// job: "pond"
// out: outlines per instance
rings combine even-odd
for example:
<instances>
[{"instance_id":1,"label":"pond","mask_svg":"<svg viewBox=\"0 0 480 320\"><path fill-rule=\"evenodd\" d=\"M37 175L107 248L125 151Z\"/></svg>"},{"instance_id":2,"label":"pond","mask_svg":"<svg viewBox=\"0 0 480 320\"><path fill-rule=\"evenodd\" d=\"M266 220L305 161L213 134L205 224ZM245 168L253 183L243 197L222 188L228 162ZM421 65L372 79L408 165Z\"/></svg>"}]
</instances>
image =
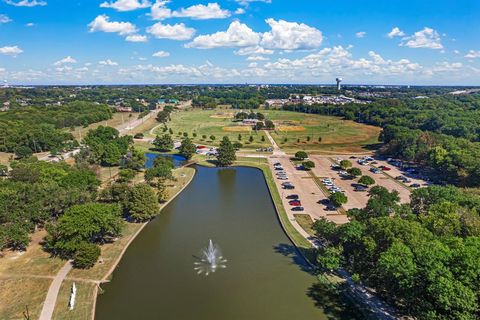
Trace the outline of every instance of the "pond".
<instances>
[{"instance_id":1,"label":"pond","mask_svg":"<svg viewBox=\"0 0 480 320\"><path fill-rule=\"evenodd\" d=\"M161 215L150 223L146 227L131 245L113 275L112 281L102 286L104 293L97 297L96 319L152 319L247 320L263 319L287 320L355 319L355 314L344 305L329 299L328 292L322 292L306 264L280 226L264 177L260 170L244 167L224 169L196 167L197 173L190 185L162 211ZM221 247L226 268L219 268L208 276L196 273L195 266L200 250L207 246L210 239Z\"/></svg>"},{"instance_id":2,"label":"pond","mask_svg":"<svg viewBox=\"0 0 480 320\"><path fill-rule=\"evenodd\" d=\"M165 154L153 153L147 152L146 154L145 152L146 160L147 158L145 165L146 168L152 168L154 159L160 156L164 157L169 158L172 160L175 167L179 167L183 165L187 162L186 158L176 154Z\"/></svg>"}]
</instances>

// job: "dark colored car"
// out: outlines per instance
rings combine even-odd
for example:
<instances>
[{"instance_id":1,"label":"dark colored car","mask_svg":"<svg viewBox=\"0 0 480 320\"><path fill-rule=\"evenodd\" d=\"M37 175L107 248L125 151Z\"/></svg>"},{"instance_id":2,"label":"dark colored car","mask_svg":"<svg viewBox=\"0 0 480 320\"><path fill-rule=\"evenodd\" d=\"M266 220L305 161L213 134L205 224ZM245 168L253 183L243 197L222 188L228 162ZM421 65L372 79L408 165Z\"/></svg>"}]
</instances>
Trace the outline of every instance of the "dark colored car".
<instances>
[{"instance_id":1,"label":"dark colored car","mask_svg":"<svg viewBox=\"0 0 480 320\"><path fill-rule=\"evenodd\" d=\"M283 189L288 190L292 190L296 188L292 185L285 185L284 184Z\"/></svg>"},{"instance_id":2,"label":"dark colored car","mask_svg":"<svg viewBox=\"0 0 480 320\"><path fill-rule=\"evenodd\" d=\"M285 198L290 199L296 200L299 199L299 196L295 194L291 194L293 195L289 195Z\"/></svg>"},{"instance_id":3,"label":"dark colored car","mask_svg":"<svg viewBox=\"0 0 480 320\"><path fill-rule=\"evenodd\" d=\"M296 206L298 207L294 207L290 210L295 211L304 211L304 208L300 206Z\"/></svg>"},{"instance_id":4,"label":"dark colored car","mask_svg":"<svg viewBox=\"0 0 480 320\"><path fill-rule=\"evenodd\" d=\"M410 187L415 188L419 188L422 186L420 184L416 183L412 184L411 183Z\"/></svg>"}]
</instances>

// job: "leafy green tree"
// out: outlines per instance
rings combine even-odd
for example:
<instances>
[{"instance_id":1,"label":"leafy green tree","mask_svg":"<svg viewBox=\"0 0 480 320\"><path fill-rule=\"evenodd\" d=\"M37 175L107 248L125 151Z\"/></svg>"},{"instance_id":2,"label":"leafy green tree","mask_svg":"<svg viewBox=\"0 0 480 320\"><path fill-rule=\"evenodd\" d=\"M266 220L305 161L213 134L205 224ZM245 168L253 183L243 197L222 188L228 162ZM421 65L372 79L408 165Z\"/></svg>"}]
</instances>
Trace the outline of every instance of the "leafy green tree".
<instances>
[{"instance_id":1,"label":"leafy green tree","mask_svg":"<svg viewBox=\"0 0 480 320\"><path fill-rule=\"evenodd\" d=\"M236 159L235 149L227 136L224 136L217 151L218 151L217 158L217 164L220 166L227 166L233 164L233 163Z\"/></svg>"},{"instance_id":2,"label":"leafy green tree","mask_svg":"<svg viewBox=\"0 0 480 320\"><path fill-rule=\"evenodd\" d=\"M365 175L361 177L360 178L358 181L360 184L367 186L374 185L376 183L374 179L372 177Z\"/></svg>"},{"instance_id":3,"label":"leafy green tree","mask_svg":"<svg viewBox=\"0 0 480 320\"><path fill-rule=\"evenodd\" d=\"M31 157L33 154L33 153L32 149L27 146L18 146L14 151L17 158L20 159Z\"/></svg>"},{"instance_id":4,"label":"leafy green tree","mask_svg":"<svg viewBox=\"0 0 480 320\"><path fill-rule=\"evenodd\" d=\"M270 130L271 130L275 129L275 125L274 125L273 121L269 120L265 120L264 123L264 125L265 129Z\"/></svg>"},{"instance_id":5,"label":"leafy green tree","mask_svg":"<svg viewBox=\"0 0 480 320\"><path fill-rule=\"evenodd\" d=\"M297 151L295 154L295 158L299 160L303 160L308 158L308 154L304 151Z\"/></svg>"},{"instance_id":6,"label":"leafy green tree","mask_svg":"<svg viewBox=\"0 0 480 320\"><path fill-rule=\"evenodd\" d=\"M332 271L339 268L341 264L343 256L342 255L343 248L340 246L325 246L327 247L322 247L318 250L317 261L318 266L326 270Z\"/></svg>"},{"instance_id":7,"label":"leafy green tree","mask_svg":"<svg viewBox=\"0 0 480 320\"><path fill-rule=\"evenodd\" d=\"M340 192L336 192L332 194L331 194L329 198L329 199L332 203L334 205L337 207L339 207L347 203L348 199L347 196Z\"/></svg>"},{"instance_id":8,"label":"leafy green tree","mask_svg":"<svg viewBox=\"0 0 480 320\"><path fill-rule=\"evenodd\" d=\"M161 123L168 123L166 122L170 121L170 112L169 112L165 110L158 112L158 113L156 117L156 120Z\"/></svg>"},{"instance_id":9,"label":"leafy green tree","mask_svg":"<svg viewBox=\"0 0 480 320\"><path fill-rule=\"evenodd\" d=\"M82 242L77 245L77 249L74 255L74 259L73 264L75 268L88 269L94 266L100 256L101 252L100 248L98 245L86 242Z\"/></svg>"},{"instance_id":10,"label":"leafy green tree","mask_svg":"<svg viewBox=\"0 0 480 320\"><path fill-rule=\"evenodd\" d=\"M238 134L238 140L241 141L242 139L242 135L240 134Z\"/></svg>"},{"instance_id":11,"label":"leafy green tree","mask_svg":"<svg viewBox=\"0 0 480 320\"><path fill-rule=\"evenodd\" d=\"M155 147L157 149L161 151L169 151L174 148L174 143L172 138L171 135L167 134L165 134L161 136L157 135L153 142L153 144Z\"/></svg>"},{"instance_id":12,"label":"leafy green tree","mask_svg":"<svg viewBox=\"0 0 480 320\"><path fill-rule=\"evenodd\" d=\"M252 143L254 140L253 136L250 136L249 138L249 142Z\"/></svg>"},{"instance_id":13,"label":"leafy green tree","mask_svg":"<svg viewBox=\"0 0 480 320\"><path fill-rule=\"evenodd\" d=\"M136 148L132 147L130 149L121 161L123 163L123 167L128 169L132 169L136 171L140 171L144 168L146 160L146 157L144 152Z\"/></svg>"},{"instance_id":14,"label":"leafy green tree","mask_svg":"<svg viewBox=\"0 0 480 320\"><path fill-rule=\"evenodd\" d=\"M306 161L302 163L304 169L307 170L307 171L313 169L311 168L315 168L315 163L312 161Z\"/></svg>"},{"instance_id":15,"label":"leafy green tree","mask_svg":"<svg viewBox=\"0 0 480 320\"><path fill-rule=\"evenodd\" d=\"M210 138L211 141L215 141L216 137L213 135L211 135Z\"/></svg>"},{"instance_id":16,"label":"leafy green tree","mask_svg":"<svg viewBox=\"0 0 480 320\"><path fill-rule=\"evenodd\" d=\"M352 167L352 165L351 161L347 160L342 160L341 162L340 160L340 165L343 170L345 170Z\"/></svg>"},{"instance_id":17,"label":"leafy green tree","mask_svg":"<svg viewBox=\"0 0 480 320\"><path fill-rule=\"evenodd\" d=\"M123 225L120 209L119 205L110 204L88 203L86 204L76 205L66 210L64 214L59 218L57 222L47 227L48 234L45 241L45 248L51 252L64 258L72 258L76 252L79 245L84 242L93 243L102 243L120 235Z\"/></svg>"},{"instance_id":18,"label":"leafy green tree","mask_svg":"<svg viewBox=\"0 0 480 320\"><path fill-rule=\"evenodd\" d=\"M192 157L196 152L196 147L190 139L191 138L185 137L181 142L181 144L179 150L180 155L181 155L187 159L191 159Z\"/></svg>"},{"instance_id":19,"label":"leafy green tree","mask_svg":"<svg viewBox=\"0 0 480 320\"><path fill-rule=\"evenodd\" d=\"M158 156L154 161L152 168L147 169L145 173L145 180L148 182L153 182L154 179L158 179L161 184L167 179L172 180L173 178L172 170L174 169L173 161L169 158L161 156Z\"/></svg>"},{"instance_id":20,"label":"leafy green tree","mask_svg":"<svg viewBox=\"0 0 480 320\"><path fill-rule=\"evenodd\" d=\"M355 167L347 169L347 172L350 176L357 177L362 175L362 173L361 169Z\"/></svg>"},{"instance_id":21,"label":"leafy green tree","mask_svg":"<svg viewBox=\"0 0 480 320\"><path fill-rule=\"evenodd\" d=\"M160 210L158 198L154 191L149 185L145 184L138 184L133 187L130 191L127 206L127 210L129 215L133 220L138 222L147 221L153 218L158 214Z\"/></svg>"},{"instance_id":22,"label":"leafy green tree","mask_svg":"<svg viewBox=\"0 0 480 320\"><path fill-rule=\"evenodd\" d=\"M233 145L234 149L237 150L241 149L243 146L243 144L239 142L234 142Z\"/></svg>"},{"instance_id":23,"label":"leafy green tree","mask_svg":"<svg viewBox=\"0 0 480 320\"><path fill-rule=\"evenodd\" d=\"M119 176L118 181L122 183L126 183L130 182L135 178L136 174L135 170L129 169L121 169L119 172Z\"/></svg>"}]
</instances>

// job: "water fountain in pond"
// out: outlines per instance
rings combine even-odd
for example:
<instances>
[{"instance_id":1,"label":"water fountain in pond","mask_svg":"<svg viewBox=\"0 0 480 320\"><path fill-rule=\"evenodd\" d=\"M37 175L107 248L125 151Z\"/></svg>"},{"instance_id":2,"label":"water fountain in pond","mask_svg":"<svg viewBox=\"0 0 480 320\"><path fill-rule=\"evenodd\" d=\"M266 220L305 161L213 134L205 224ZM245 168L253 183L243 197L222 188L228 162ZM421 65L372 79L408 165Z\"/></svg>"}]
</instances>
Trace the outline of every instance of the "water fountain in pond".
<instances>
[{"instance_id":1,"label":"water fountain in pond","mask_svg":"<svg viewBox=\"0 0 480 320\"><path fill-rule=\"evenodd\" d=\"M197 257L197 261L193 263L195 264L194 270L197 271L197 274L204 274L207 276L211 273L215 272L218 268L226 268L225 262L226 264L227 260L222 257L221 251L218 245L214 244L211 238L207 247L202 250L199 257Z\"/></svg>"}]
</instances>

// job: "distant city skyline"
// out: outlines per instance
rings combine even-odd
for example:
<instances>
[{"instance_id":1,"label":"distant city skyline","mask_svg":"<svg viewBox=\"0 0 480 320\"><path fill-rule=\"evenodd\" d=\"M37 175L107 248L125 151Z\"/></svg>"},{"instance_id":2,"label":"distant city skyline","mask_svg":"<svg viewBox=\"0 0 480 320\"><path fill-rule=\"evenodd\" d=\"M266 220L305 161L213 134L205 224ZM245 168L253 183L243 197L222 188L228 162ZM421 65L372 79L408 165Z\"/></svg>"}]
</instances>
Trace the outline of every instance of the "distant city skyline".
<instances>
[{"instance_id":1,"label":"distant city skyline","mask_svg":"<svg viewBox=\"0 0 480 320\"><path fill-rule=\"evenodd\" d=\"M297 0L293 3L280 0L226 0L222 1L178 0L100 0L78 1L43 0L0 0L0 80L12 85L127 84L240 84L248 83L319 84L335 84L336 78L343 78L342 84L393 85L480 85L480 2L475 0L406 1L390 1L386 2L345 0L341 2Z\"/></svg>"}]
</instances>

